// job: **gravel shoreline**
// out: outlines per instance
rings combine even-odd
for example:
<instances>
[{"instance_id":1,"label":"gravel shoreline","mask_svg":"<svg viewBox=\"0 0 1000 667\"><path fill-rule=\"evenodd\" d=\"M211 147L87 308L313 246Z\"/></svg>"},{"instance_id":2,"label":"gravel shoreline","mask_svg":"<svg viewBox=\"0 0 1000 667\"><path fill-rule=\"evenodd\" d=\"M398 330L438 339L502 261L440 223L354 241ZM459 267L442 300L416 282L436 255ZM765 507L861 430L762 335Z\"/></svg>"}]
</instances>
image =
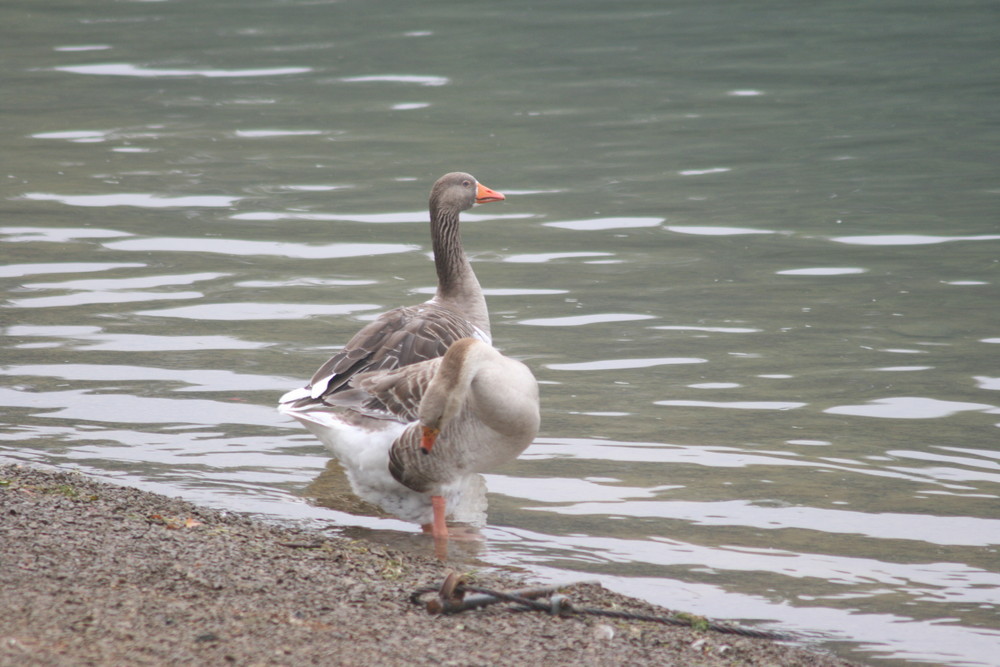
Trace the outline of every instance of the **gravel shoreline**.
<instances>
[{"instance_id":1,"label":"gravel shoreline","mask_svg":"<svg viewBox=\"0 0 1000 667\"><path fill-rule=\"evenodd\" d=\"M408 599L420 587L440 585L450 570L448 563L364 542L291 527L276 526L240 515L198 507L184 501L97 481L75 472L57 472L21 465L0 465L0 634L0 665L309 665L487 665L510 664L583 665L762 665L841 667L859 664L786 643L631 620L511 612L509 604L453 615L434 615ZM565 591L574 605L662 616L672 612L589 585L575 585ZM531 585L510 574L475 572L474 584L500 591Z\"/></svg>"}]
</instances>

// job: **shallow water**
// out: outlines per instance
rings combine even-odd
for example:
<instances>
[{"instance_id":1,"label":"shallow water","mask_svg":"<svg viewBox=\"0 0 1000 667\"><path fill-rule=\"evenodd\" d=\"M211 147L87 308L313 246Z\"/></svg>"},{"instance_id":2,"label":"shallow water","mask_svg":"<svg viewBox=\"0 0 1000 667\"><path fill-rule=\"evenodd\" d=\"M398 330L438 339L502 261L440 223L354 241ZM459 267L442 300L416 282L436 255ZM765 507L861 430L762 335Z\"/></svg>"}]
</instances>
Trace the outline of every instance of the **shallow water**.
<instances>
[{"instance_id":1,"label":"shallow water","mask_svg":"<svg viewBox=\"0 0 1000 667\"><path fill-rule=\"evenodd\" d=\"M464 215L464 239L490 303L495 344L531 366L542 383L543 433L520 460L488 477L492 508L482 544L456 546L456 557L514 566L557 581L598 578L616 590L694 613L808 633L828 649L876 664L993 665L1000 636L1000 367L996 153L999 137L997 11L991 3L763 4L723 8L714 3L441 3L175 2L6 3L0 16L13 30L2 48L6 155L0 271L4 424L0 429L0 457L70 468L218 507L318 525L428 552L415 527L349 504L339 472L313 438L272 410L278 395L298 385L363 323L388 307L420 301L434 290L424 201L431 182L443 172L464 168L509 197Z\"/></svg>"}]
</instances>

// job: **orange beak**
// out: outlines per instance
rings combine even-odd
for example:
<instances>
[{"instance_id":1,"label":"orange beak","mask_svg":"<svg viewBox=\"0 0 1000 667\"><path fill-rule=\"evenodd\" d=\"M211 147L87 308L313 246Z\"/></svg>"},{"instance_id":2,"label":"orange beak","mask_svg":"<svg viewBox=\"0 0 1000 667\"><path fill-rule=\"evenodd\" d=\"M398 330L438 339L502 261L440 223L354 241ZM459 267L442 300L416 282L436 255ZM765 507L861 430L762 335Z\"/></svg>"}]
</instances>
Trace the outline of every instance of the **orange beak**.
<instances>
[{"instance_id":1,"label":"orange beak","mask_svg":"<svg viewBox=\"0 0 1000 667\"><path fill-rule=\"evenodd\" d=\"M477 182L477 192L475 202L479 204L505 200L505 196L501 193L493 190Z\"/></svg>"},{"instance_id":2,"label":"orange beak","mask_svg":"<svg viewBox=\"0 0 1000 667\"><path fill-rule=\"evenodd\" d=\"M441 430L422 425L422 435L420 447L425 454L429 454Z\"/></svg>"}]
</instances>

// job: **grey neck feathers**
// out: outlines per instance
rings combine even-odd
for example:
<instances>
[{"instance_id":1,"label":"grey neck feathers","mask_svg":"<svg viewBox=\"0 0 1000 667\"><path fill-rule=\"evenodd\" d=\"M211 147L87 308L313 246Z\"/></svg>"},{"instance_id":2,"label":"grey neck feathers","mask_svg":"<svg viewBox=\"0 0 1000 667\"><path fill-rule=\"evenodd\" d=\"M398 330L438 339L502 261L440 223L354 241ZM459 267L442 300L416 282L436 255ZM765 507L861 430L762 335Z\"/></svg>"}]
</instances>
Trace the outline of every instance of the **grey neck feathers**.
<instances>
[{"instance_id":1,"label":"grey neck feathers","mask_svg":"<svg viewBox=\"0 0 1000 667\"><path fill-rule=\"evenodd\" d=\"M434 258L438 280L437 299L457 303L463 315L487 332L489 327L485 301L478 281L463 248L459 227L459 212L434 206L431 210L431 223Z\"/></svg>"}]
</instances>

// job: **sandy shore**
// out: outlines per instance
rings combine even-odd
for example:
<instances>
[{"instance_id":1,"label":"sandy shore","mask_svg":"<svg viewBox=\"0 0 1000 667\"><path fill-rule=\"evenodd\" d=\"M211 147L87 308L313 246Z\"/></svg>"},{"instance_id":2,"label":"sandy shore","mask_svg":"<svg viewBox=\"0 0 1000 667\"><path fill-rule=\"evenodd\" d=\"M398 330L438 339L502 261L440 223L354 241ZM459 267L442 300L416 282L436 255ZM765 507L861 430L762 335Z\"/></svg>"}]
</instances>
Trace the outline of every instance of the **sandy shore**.
<instances>
[{"instance_id":1,"label":"sandy shore","mask_svg":"<svg viewBox=\"0 0 1000 667\"><path fill-rule=\"evenodd\" d=\"M52 472L25 466L1 465L0 476L0 665L488 665L511 664L582 665L777 665L842 666L854 664L801 646L641 621L512 611L509 603L453 615L434 615L409 600L415 589L441 584L450 569L448 563L354 540L270 524L199 507L180 500L99 482L73 472ZM672 612L609 592L597 585L582 585L563 590L575 606L666 616ZM474 584L499 591L531 584L505 574L475 573Z\"/></svg>"}]
</instances>

